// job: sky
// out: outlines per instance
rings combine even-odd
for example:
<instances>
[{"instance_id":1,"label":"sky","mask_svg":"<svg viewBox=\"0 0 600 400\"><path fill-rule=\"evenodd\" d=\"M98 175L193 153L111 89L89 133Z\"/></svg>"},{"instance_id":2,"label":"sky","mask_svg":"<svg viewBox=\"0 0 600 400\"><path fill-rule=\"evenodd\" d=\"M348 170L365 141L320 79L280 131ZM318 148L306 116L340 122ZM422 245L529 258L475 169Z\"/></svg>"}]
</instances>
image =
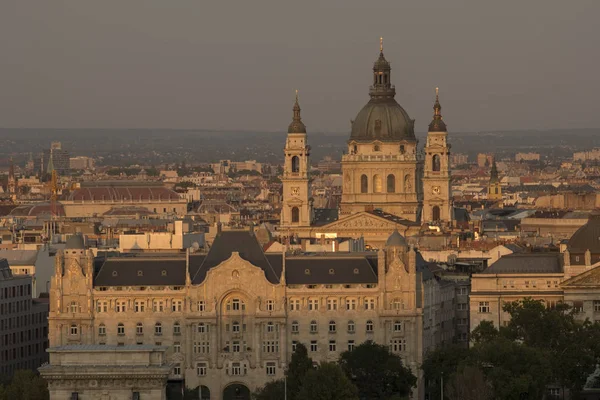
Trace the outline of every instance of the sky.
<instances>
[{"instance_id":1,"label":"sky","mask_svg":"<svg viewBox=\"0 0 600 400\"><path fill-rule=\"evenodd\" d=\"M367 102L372 66L379 53L379 36L384 38L384 54L392 66L392 82L396 87L396 99L416 121L415 130L424 132L431 119L435 87L439 87L442 113L450 131L597 128L600 52L600 0L514 0L492 1L470 0L404 0L382 1L350 0L252 1L166 0L4 0L0 2L0 128L159 128L224 130L285 131L291 119L295 88L299 90L303 119L309 132L350 132L350 121Z\"/></svg>"}]
</instances>

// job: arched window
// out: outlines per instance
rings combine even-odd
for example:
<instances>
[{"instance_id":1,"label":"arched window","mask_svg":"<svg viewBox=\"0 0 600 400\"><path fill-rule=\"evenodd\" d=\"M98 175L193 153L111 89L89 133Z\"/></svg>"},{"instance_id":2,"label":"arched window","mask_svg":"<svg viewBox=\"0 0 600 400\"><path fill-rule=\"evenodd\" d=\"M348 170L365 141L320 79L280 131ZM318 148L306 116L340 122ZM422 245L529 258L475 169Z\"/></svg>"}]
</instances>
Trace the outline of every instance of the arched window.
<instances>
[{"instance_id":1,"label":"arched window","mask_svg":"<svg viewBox=\"0 0 600 400\"><path fill-rule=\"evenodd\" d=\"M316 321L314 320L312 320L310 324L310 331L311 333L315 333L318 332L318 325Z\"/></svg>"},{"instance_id":2,"label":"arched window","mask_svg":"<svg viewBox=\"0 0 600 400\"><path fill-rule=\"evenodd\" d=\"M74 324L73 323L70 327L70 335L78 335L78 326Z\"/></svg>"},{"instance_id":3,"label":"arched window","mask_svg":"<svg viewBox=\"0 0 600 400\"><path fill-rule=\"evenodd\" d=\"M123 323L119 323L117 327L117 334L120 336L124 336L125 334L125 328Z\"/></svg>"},{"instance_id":4,"label":"arched window","mask_svg":"<svg viewBox=\"0 0 600 400\"><path fill-rule=\"evenodd\" d=\"M395 191L395 177L393 174L389 174L387 177L387 192L390 193L394 193Z\"/></svg>"},{"instance_id":5,"label":"arched window","mask_svg":"<svg viewBox=\"0 0 600 400\"><path fill-rule=\"evenodd\" d=\"M375 146L374 144L373 151L377 152L380 151L380 146L376 144Z\"/></svg>"},{"instance_id":6,"label":"arched window","mask_svg":"<svg viewBox=\"0 0 600 400\"><path fill-rule=\"evenodd\" d=\"M299 221L299 208L297 207L293 207L291 211L292 217L292 223L298 223Z\"/></svg>"},{"instance_id":7,"label":"arched window","mask_svg":"<svg viewBox=\"0 0 600 400\"><path fill-rule=\"evenodd\" d=\"M143 325L141 322L136 324L136 335L143 335Z\"/></svg>"},{"instance_id":8,"label":"arched window","mask_svg":"<svg viewBox=\"0 0 600 400\"><path fill-rule=\"evenodd\" d=\"M354 154L356 154L358 149L356 144L355 146L354 144L353 148Z\"/></svg>"},{"instance_id":9,"label":"arched window","mask_svg":"<svg viewBox=\"0 0 600 400\"><path fill-rule=\"evenodd\" d=\"M299 171L300 165L300 161L298 156L293 156L292 159L292 172L294 173L298 173Z\"/></svg>"},{"instance_id":10,"label":"arched window","mask_svg":"<svg viewBox=\"0 0 600 400\"><path fill-rule=\"evenodd\" d=\"M400 145L400 153L403 154L405 153L405 147L404 145Z\"/></svg>"},{"instance_id":11,"label":"arched window","mask_svg":"<svg viewBox=\"0 0 600 400\"><path fill-rule=\"evenodd\" d=\"M432 220L435 221L439 221L440 219L440 210L439 206L434 206L432 210Z\"/></svg>"},{"instance_id":12,"label":"arched window","mask_svg":"<svg viewBox=\"0 0 600 400\"><path fill-rule=\"evenodd\" d=\"M335 333L336 331L336 322L332 320L332 321L329 322L329 332L331 333Z\"/></svg>"},{"instance_id":13,"label":"arched window","mask_svg":"<svg viewBox=\"0 0 600 400\"><path fill-rule=\"evenodd\" d=\"M348 333L354 333L355 331L355 325L354 321L349 321L347 327Z\"/></svg>"},{"instance_id":14,"label":"arched window","mask_svg":"<svg viewBox=\"0 0 600 400\"><path fill-rule=\"evenodd\" d=\"M367 176L363 174L361 177L361 193L368 193L368 180Z\"/></svg>"},{"instance_id":15,"label":"arched window","mask_svg":"<svg viewBox=\"0 0 600 400\"><path fill-rule=\"evenodd\" d=\"M99 336L105 336L106 334L106 328L105 324L101 323L98 328L98 332Z\"/></svg>"},{"instance_id":16,"label":"arched window","mask_svg":"<svg viewBox=\"0 0 600 400\"><path fill-rule=\"evenodd\" d=\"M440 170L440 156L437 154L435 154L432 159L432 170L436 172L439 172Z\"/></svg>"},{"instance_id":17,"label":"arched window","mask_svg":"<svg viewBox=\"0 0 600 400\"><path fill-rule=\"evenodd\" d=\"M370 320L369 319L366 323L366 332L372 333L374 330L374 326L372 321Z\"/></svg>"},{"instance_id":18,"label":"arched window","mask_svg":"<svg viewBox=\"0 0 600 400\"><path fill-rule=\"evenodd\" d=\"M380 175L377 174L373 176L373 192L376 193L382 193L383 191L382 185L383 187L382 179Z\"/></svg>"},{"instance_id":19,"label":"arched window","mask_svg":"<svg viewBox=\"0 0 600 400\"><path fill-rule=\"evenodd\" d=\"M158 321L155 325L155 335L162 335L162 324L159 322Z\"/></svg>"}]
</instances>

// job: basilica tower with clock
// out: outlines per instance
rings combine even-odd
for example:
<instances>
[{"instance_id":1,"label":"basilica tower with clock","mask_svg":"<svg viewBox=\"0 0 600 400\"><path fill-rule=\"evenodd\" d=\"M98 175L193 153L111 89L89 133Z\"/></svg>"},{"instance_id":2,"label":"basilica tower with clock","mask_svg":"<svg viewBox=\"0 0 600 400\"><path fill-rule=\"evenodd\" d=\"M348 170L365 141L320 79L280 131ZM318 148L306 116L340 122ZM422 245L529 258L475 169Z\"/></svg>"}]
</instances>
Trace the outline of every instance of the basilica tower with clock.
<instances>
[{"instance_id":1,"label":"basilica tower with clock","mask_svg":"<svg viewBox=\"0 0 600 400\"><path fill-rule=\"evenodd\" d=\"M423 199L422 222L427 223L431 223L450 222L452 217L451 208L451 204L450 165L449 161L450 153L450 146L447 141L447 130L446 125L442 118L438 90L436 87L436 96L433 119L429 126L426 144L424 149L425 153L425 161L423 181Z\"/></svg>"},{"instance_id":2,"label":"basilica tower with clock","mask_svg":"<svg viewBox=\"0 0 600 400\"><path fill-rule=\"evenodd\" d=\"M309 196L309 159L310 147L307 143L306 127L301 120L297 91L296 93L296 100L293 109L293 120L288 128L288 133L284 150L285 159L284 170L282 179L283 187L283 201L280 220L281 229L304 227L309 227L312 220L312 206Z\"/></svg>"}]
</instances>

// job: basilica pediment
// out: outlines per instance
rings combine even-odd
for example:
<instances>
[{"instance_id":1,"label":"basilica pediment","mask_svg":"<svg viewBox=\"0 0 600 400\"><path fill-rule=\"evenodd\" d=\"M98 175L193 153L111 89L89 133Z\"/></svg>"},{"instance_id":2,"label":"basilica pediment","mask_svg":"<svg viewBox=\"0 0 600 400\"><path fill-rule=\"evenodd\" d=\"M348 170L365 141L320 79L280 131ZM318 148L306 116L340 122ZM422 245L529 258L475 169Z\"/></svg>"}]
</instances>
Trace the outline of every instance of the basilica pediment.
<instances>
[{"instance_id":1,"label":"basilica pediment","mask_svg":"<svg viewBox=\"0 0 600 400\"><path fill-rule=\"evenodd\" d=\"M391 221L387 219L370 213L365 211L347 216L329 224L319 227L320 231L328 232L343 231L370 230L390 230L397 229L402 232L405 231L408 226L398 222Z\"/></svg>"},{"instance_id":2,"label":"basilica pediment","mask_svg":"<svg viewBox=\"0 0 600 400\"><path fill-rule=\"evenodd\" d=\"M600 266L597 267L573 277L563 282L561 286L566 289L570 288L593 287L600 287Z\"/></svg>"}]
</instances>

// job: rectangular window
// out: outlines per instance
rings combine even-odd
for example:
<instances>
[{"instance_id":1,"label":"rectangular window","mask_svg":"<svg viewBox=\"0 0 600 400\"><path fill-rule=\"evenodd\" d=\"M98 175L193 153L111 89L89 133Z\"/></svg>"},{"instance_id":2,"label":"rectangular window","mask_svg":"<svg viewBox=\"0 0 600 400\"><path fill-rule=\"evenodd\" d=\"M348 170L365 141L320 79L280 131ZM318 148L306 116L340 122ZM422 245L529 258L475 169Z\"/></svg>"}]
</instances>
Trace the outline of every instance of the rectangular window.
<instances>
[{"instance_id":1,"label":"rectangular window","mask_svg":"<svg viewBox=\"0 0 600 400\"><path fill-rule=\"evenodd\" d=\"M391 353L392 352L396 353L406 351L406 340L404 339L394 339L390 341L389 349Z\"/></svg>"},{"instance_id":2,"label":"rectangular window","mask_svg":"<svg viewBox=\"0 0 600 400\"><path fill-rule=\"evenodd\" d=\"M292 351L295 352L298 344L298 341L292 341Z\"/></svg>"},{"instance_id":3,"label":"rectangular window","mask_svg":"<svg viewBox=\"0 0 600 400\"><path fill-rule=\"evenodd\" d=\"M144 312L145 310L145 302L143 301L136 300L135 303L134 311L137 313L140 312Z\"/></svg>"},{"instance_id":4,"label":"rectangular window","mask_svg":"<svg viewBox=\"0 0 600 400\"><path fill-rule=\"evenodd\" d=\"M353 351L355 346L355 344L354 340L348 340L348 342L347 347L348 351Z\"/></svg>"},{"instance_id":5,"label":"rectangular window","mask_svg":"<svg viewBox=\"0 0 600 400\"><path fill-rule=\"evenodd\" d=\"M490 306L489 302L479 302L479 313L489 313L490 311Z\"/></svg>"},{"instance_id":6,"label":"rectangular window","mask_svg":"<svg viewBox=\"0 0 600 400\"><path fill-rule=\"evenodd\" d=\"M117 301L116 306L116 312L125 312L126 310L126 302L124 301Z\"/></svg>"},{"instance_id":7,"label":"rectangular window","mask_svg":"<svg viewBox=\"0 0 600 400\"><path fill-rule=\"evenodd\" d=\"M206 305L205 301L198 301L198 310L199 312L203 312L206 311Z\"/></svg>"},{"instance_id":8,"label":"rectangular window","mask_svg":"<svg viewBox=\"0 0 600 400\"><path fill-rule=\"evenodd\" d=\"M266 372L267 376L274 376L276 373L276 363L274 362L267 362L266 365Z\"/></svg>"},{"instance_id":9,"label":"rectangular window","mask_svg":"<svg viewBox=\"0 0 600 400\"><path fill-rule=\"evenodd\" d=\"M310 347L310 351L313 352L317 352L318 348L316 339L315 341L314 339L313 341L311 341Z\"/></svg>"},{"instance_id":10,"label":"rectangular window","mask_svg":"<svg viewBox=\"0 0 600 400\"><path fill-rule=\"evenodd\" d=\"M241 375L241 366L239 362L235 362L233 363L232 364L232 375L237 376Z\"/></svg>"},{"instance_id":11,"label":"rectangular window","mask_svg":"<svg viewBox=\"0 0 600 400\"><path fill-rule=\"evenodd\" d=\"M269 311L274 311L274 301L272 300L267 300L266 305L266 310Z\"/></svg>"},{"instance_id":12,"label":"rectangular window","mask_svg":"<svg viewBox=\"0 0 600 400\"><path fill-rule=\"evenodd\" d=\"M364 306L365 306L365 310L374 310L375 308L375 299L365 299Z\"/></svg>"},{"instance_id":13,"label":"rectangular window","mask_svg":"<svg viewBox=\"0 0 600 400\"><path fill-rule=\"evenodd\" d=\"M457 310L462 311L467 311L468 309L468 303L458 303L457 306Z\"/></svg>"},{"instance_id":14,"label":"rectangular window","mask_svg":"<svg viewBox=\"0 0 600 400\"><path fill-rule=\"evenodd\" d=\"M232 351L235 353L239 353L240 351L240 342L238 341L233 341L232 347Z\"/></svg>"},{"instance_id":15,"label":"rectangular window","mask_svg":"<svg viewBox=\"0 0 600 400\"><path fill-rule=\"evenodd\" d=\"M334 340L330 340L329 343L329 351L331 352L335 352L336 350L336 341Z\"/></svg>"},{"instance_id":16,"label":"rectangular window","mask_svg":"<svg viewBox=\"0 0 600 400\"><path fill-rule=\"evenodd\" d=\"M594 300L593 302L594 312L600 312L600 300Z\"/></svg>"},{"instance_id":17,"label":"rectangular window","mask_svg":"<svg viewBox=\"0 0 600 400\"><path fill-rule=\"evenodd\" d=\"M180 300L174 300L172 303L172 312L179 312L183 311L183 302Z\"/></svg>"},{"instance_id":18,"label":"rectangular window","mask_svg":"<svg viewBox=\"0 0 600 400\"><path fill-rule=\"evenodd\" d=\"M309 310L314 311L318 310L319 302L319 300L317 299L309 299Z\"/></svg>"},{"instance_id":19,"label":"rectangular window","mask_svg":"<svg viewBox=\"0 0 600 400\"><path fill-rule=\"evenodd\" d=\"M329 311L333 311L337 310L337 306L338 304L337 299L328 299L327 304L327 308Z\"/></svg>"},{"instance_id":20,"label":"rectangular window","mask_svg":"<svg viewBox=\"0 0 600 400\"><path fill-rule=\"evenodd\" d=\"M468 295L468 288L466 287L461 287L459 288L458 289L458 294L461 295Z\"/></svg>"},{"instance_id":21,"label":"rectangular window","mask_svg":"<svg viewBox=\"0 0 600 400\"><path fill-rule=\"evenodd\" d=\"M161 300L154 300L153 303L153 312L164 312L164 302Z\"/></svg>"},{"instance_id":22,"label":"rectangular window","mask_svg":"<svg viewBox=\"0 0 600 400\"><path fill-rule=\"evenodd\" d=\"M583 305L584 307L583 301L574 301L573 304L573 311L577 313L583 312Z\"/></svg>"},{"instance_id":23,"label":"rectangular window","mask_svg":"<svg viewBox=\"0 0 600 400\"><path fill-rule=\"evenodd\" d=\"M180 342L174 342L174 347L173 345L174 351L174 353L180 353L181 351L181 346Z\"/></svg>"},{"instance_id":24,"label":"rectangular window","mask_svg":"<svg viewBox=\"0 0 600 400\"><path fill-rule=\"evenodd\" d=\"M299 299L295 299L290 301L290 311L300 311L300 301Z\"/></svg>"},{"instance_id":25,"label":"rectangular window","mask_svg":"<svg viewBox=\"0 0 600 400\"><path fill-rule=\"evenodd\" d=\"M279 352L279 342L277 341L264 341L263 344L263 352L266 353L275 353Z\"/></svg>"},{"instance_id":26,"label":"rectangular window","mask_svg":"<svg viewBox=\"0 0 600 400\"><path fill-rule=\"evenodd\" d=\"M206 376L207 374L207 364L205 363L197 363L197 375L200 376Z\"/></svg>"},{"instance_id":27,"label":"rectangular window","mask_svg":"<svg viewBox=\"0 0 600 400\"><path fill-rule=\"evenodd\" d=\"M395 321L393 327L394 332L398 332L402 331L402 323L399 321Z\"/></svg>"},{"instance_id":28,"label":"rectangular window","mask_svg":"<svg viewBox=\"0 0 600 400\"><path fill-rule=\"evenodd\" d=\"M181 375L181 368L180 364L176 364L174 367L173 372L174 375Z\"/></svg>"},{"instance_id":29,"label":"rectangular window","mask_svg":"<svg viewBox=\"0 0 600 400\"><path fill-rule=\"evenodd\" d=\"M356 299L346 299L346 309L349 310L356 310L356 307L357 303Z\"/></svg>"}]
</instances>

